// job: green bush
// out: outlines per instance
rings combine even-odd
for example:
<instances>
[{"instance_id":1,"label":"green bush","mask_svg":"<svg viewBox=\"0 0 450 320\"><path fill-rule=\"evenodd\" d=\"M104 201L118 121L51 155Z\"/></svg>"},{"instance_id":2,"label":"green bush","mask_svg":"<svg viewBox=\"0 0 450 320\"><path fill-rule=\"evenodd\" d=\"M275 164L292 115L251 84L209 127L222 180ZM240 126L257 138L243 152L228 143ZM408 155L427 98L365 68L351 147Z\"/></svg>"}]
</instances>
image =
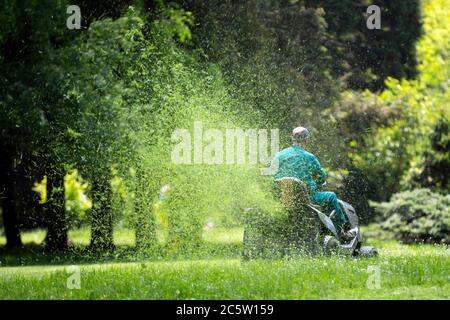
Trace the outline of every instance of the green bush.
<instances>
[{"instance_id":1,"label":"green bush","mask_svg":"<svg viewBox=\"0 0 450 320\"><path fill-rule=\"evenodd\" d=\"M428 189L417 189L394 194L389 202L379 203L372 203L382 220L381 225L382 229L393 233L394 237L407 243L415 243L419 242L434 243L450 243L450 194L444 195L432 192Z\"/></svg>"}]
</instances>

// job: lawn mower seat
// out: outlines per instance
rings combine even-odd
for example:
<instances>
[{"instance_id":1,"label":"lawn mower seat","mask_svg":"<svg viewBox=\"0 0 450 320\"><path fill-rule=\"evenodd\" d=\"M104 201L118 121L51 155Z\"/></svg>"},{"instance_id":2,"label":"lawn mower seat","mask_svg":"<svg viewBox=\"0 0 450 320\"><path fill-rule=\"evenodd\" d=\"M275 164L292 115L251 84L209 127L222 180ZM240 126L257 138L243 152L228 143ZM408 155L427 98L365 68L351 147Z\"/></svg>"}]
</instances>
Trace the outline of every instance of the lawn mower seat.
<instances>
[{"instance_id":1,"label":"lawn mower seat","mask_svg":"<svg viewBox=\"0 0 450 320\"><path fill-rule=\"evenodd\" d=\"M307 246L309 251L316 251L314 247L319 238L320 222L315 213L307 207L311 202L309 191L305 183L299 179L294 177L285 177L276 180L278 191L279 189L279 198L282 204L287 211L290 223L292 227L292 233L290 237L292 241L296 242L301 246Z\"/></svg>"},{"instance_id":2,"label":"lawn mower seat","mask_svg":"<svg viewBox=\"0 0 450 320\"><path fill-rule=\"evenodd\" d=\"M320 221L315 214L307 206L310 202L310 198L308 190L305 184L297 178L288 177L277 180L274 189L276 197L281 202L283 213L273 214L264 211L264 209L254 206L245 210L244 215L243 259L246 260L258 258L273 258L285 256L293 256L317 253L321 247L321 240L319 239Z\"/></svg>"}]
</instances>

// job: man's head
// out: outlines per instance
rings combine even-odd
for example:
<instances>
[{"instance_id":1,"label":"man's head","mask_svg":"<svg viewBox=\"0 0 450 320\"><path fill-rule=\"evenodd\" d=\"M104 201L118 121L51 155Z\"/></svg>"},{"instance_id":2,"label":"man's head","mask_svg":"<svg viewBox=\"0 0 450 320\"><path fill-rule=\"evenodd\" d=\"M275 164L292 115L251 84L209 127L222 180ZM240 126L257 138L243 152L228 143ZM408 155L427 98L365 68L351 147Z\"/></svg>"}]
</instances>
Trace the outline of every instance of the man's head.
<instances>
[{"instance_id":1,"label":"man's head","mask_svg":"<svg viewBox=\"0 0 450 320\"><path fill-rule=\"evenodd\" d=\"M309 138L310 134L309 130L307 128L301 127L297 127L293 129L292 134L292 141L294 145L305 145Z\"/></svg>"}]
</instances>

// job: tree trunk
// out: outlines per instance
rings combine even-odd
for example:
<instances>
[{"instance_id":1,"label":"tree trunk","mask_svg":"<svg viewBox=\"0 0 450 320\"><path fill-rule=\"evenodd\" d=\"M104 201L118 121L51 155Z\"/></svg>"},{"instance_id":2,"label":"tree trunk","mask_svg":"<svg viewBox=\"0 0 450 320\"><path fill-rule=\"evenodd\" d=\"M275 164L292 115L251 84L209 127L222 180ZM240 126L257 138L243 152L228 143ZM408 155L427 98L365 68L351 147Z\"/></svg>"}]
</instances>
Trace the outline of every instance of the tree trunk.
<instances>
[{"instance_id":1,"label":"tree trunk","mask_svg":"<svg viewBox=\"0 0 450 320\"><path fill-rule=\"evenodd\" d=\"M114 250L113 233L113 217L111 205L112 192L108 181L93 183L93 203L92 216L90 249L94 251L107 251Z\"/></svg>"},{"instance_id":2,"label":"tree trunk","mask_svg":"<svg viewBox=\"0 0 450 320\"><path fill-rule=\"evenodd\" d=\"M47 221L47 232L46 241L47 249L51 251L64 251L68 249L68 226L65 211L63 178L61 174L49 174L47 177L47 187L49 198L45 206L45 209Z\"/></svg>"},{"instance_id":3,"label":"tree trunk","mask_svg":"<svg viewBox=\"0 0 450 320\"><path fill-rule=\"evenodd\" d=\"M138 198L135 204L135 210L137 218L135 222L136 238L136 248L141 249L150 248L156 244L156 234L154 221L153 216L151 209L151 204Z\"/></svg>"},{"instance_id":4,"label":"tree trunk","mask_svg":"<svg viewBox=\"0 0 450 320\"><path fill-rule=\"evenodd\" d=\"M156 227L152 207L153 197L146 192L142 188L145 184L145 175L141 168L138 166L136 175L137 183L134 191L136 196L134 200L135 217L136 217L134 222L136 235L136 248L140 250L152 247L156 244Z\"/></svg>"},{"instance_id":5,"label":"tree trunk","mask_svg":"<svg viewBox=\"0 0 450 320\"><path fill-rule=\"evenodd\" d=\"M16 248L22 246L17 216L14 203L14 182L13 153L11 149L6 146L3 150L3 156L1 157L0 168L0 200L2 208L4 228L5 228L5 234L8 248Z\"/></svg>"}]
</instances>

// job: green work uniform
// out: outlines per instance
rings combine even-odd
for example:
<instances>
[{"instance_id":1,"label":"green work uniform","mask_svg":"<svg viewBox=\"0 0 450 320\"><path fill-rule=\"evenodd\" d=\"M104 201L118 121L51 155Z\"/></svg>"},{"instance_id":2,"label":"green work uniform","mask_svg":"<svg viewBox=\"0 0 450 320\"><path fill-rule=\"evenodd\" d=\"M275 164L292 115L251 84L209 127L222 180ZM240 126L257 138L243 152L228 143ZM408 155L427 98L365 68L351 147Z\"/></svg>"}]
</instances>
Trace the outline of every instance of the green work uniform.
<instances>
[{"instance_id":1,"label":"green work uniform","mask_svg":"<svg viewBox=\"0 0 450 320\"><path fill-rule=\"evenodd\" d=\"M325 182L327 177L325 170L321 167L320 163L316 157L299 146L292 146L277 153L274 160L275 166L277 170L275 174L275 179L279 179L285 177L294 177L299 179L305 183L309 189L312 201L317 204L325 207L330 211L335 210L333 221L338 232L340 234L347 220L338 202L336 194L333 192L318 192L317 188Z\"/></svg>"}]
</instances>

